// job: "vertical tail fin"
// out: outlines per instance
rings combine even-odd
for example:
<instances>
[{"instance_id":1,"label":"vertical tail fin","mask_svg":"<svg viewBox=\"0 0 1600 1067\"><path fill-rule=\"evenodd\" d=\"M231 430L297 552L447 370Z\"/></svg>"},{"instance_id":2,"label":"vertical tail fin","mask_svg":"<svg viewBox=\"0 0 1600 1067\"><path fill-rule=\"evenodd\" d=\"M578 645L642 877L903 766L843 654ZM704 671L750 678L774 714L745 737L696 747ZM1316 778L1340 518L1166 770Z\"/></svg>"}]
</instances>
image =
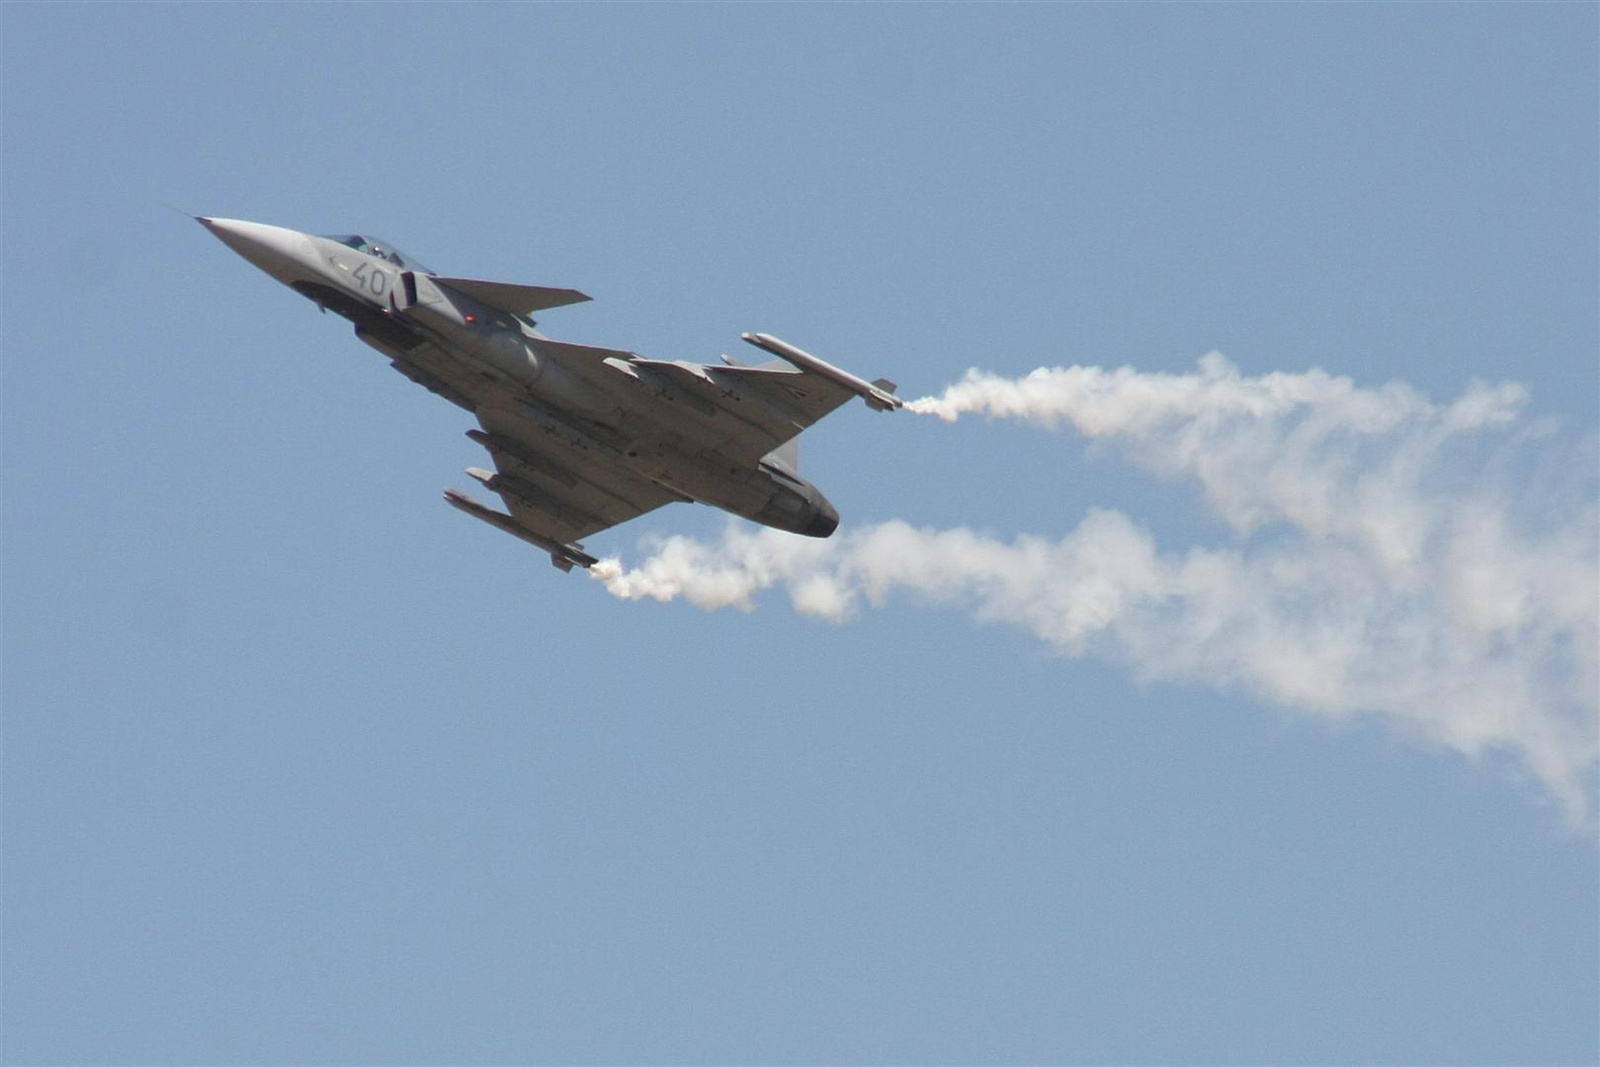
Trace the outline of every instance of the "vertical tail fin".
<instances>
[{"instance_id":1,"label":"vertical tail fin","mask_svg":"<svg viewBox=\"0 0 1600 1067\"><path fill-rule=\"evenodd\" d=\"M797 435L762 458L762 463L768 463L778 467L798 479L799 473L799 436Z\"/></svg>"}]
</instances>

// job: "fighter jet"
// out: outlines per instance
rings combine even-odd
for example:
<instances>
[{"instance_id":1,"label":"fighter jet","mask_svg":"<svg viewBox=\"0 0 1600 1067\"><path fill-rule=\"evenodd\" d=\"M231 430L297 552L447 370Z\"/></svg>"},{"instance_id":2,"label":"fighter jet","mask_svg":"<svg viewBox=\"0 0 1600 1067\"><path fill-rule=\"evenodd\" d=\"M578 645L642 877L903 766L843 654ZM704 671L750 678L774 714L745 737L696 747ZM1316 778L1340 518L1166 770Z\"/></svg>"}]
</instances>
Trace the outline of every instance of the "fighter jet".
<instances>
[{"instance_id":1,"label":"fighter jet","mask_svg":"<svg viewBox=\"0 0 1600 1067\"><path fill-rule=\"evenodd\" d=\"M367 235L320 236L256 222L196 216L198 222L245 259L321 307L354 322L355 334L405 377L474 414L479 424L466 435L489 451L496 472L471 467L465 472L502 498L510 514L491 509L450 488L444 499L458 509L549 553L553 564L565 571L597 563L579 540L676 500L709 504L767 526L813 537L828 537L838 526L839 514L818 489L797 473L798 433L857 395L875 410L892 411L903 404L887 379L868 382L765 333L744 333L742 339L778 358L753 367L723 355L723 366L646 358L636 353L558 341L537 332L533 314L591 299L579 291L439 275L386 241Z\"/></svg>"}]
</instances>

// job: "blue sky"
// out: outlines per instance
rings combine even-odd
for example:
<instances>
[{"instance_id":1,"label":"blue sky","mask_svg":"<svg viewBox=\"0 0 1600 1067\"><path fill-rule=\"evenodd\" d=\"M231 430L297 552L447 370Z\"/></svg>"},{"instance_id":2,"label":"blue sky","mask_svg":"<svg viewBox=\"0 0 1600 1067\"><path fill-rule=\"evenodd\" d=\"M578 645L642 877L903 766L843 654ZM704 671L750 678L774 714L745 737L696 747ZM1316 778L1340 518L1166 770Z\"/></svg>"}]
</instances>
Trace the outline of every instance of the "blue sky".
<instances>
[{"instance_id":1,"label":"blue sky","mask_svg":"<svg viewBox=\"0 0 1600 1067\"><path fill-rule=\"evenodd\" d=\"M1600 1056L1600 855L1593 842L1594 762L1581 743L1570 760L1587 815L1575 816L1524 752L1494 743L1469 756L1456 695L1422 682L1383 708L1289 700L1205 661L1168 671L1172 643L1063 645L981 603L904 588L834 624L791 609L785 589L757 593L752 612L620 599L439 502L481 458L464 413L400 379L347 331L162 205L322 232L375 231L447 273L583 289L597 300L541 319L561 338L706 361L762 329L920 398L980 367L1006 379L1073 364L1184 376L1217 350L1249 381L1322 369L1376 395L1398 381L1443 411L1478 379L1528 390L1509 428L1462 435L1430 473L1429 500L1509 515L1522 547L1592 542L1597 406L1597 17L1594 5L262 6L9 4L0 10L3 126L4 1036L6 1063L1594 1063ZM971 416L954 423L851 405L805 436L804 467L844 515L839 542L894 521L992 539L1070 539L1093 514L1121 516L1166 559L1257 558L1303 536L1279 523L1240 532L1203 478L1126 439ZM724 545L720 513L675 505L588 543L635 565L674 534ZM1592 742L1593 695L1556 708ZM1530 647L1517 630L1495 655L1562 658ZM1507 703L1483 713L1518 730L1528 709ZM1359 474L1375 461L1366 445L1334 456Z\"/></svg>"}]
</instances>

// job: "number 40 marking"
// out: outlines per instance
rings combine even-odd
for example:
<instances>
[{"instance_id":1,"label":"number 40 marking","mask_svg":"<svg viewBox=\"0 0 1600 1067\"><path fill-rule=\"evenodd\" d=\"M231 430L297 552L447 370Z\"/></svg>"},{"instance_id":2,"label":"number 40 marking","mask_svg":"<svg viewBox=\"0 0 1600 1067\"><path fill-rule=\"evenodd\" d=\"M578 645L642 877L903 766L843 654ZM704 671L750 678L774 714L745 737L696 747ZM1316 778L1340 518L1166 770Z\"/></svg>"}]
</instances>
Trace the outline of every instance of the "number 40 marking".
<instances>
[{"instance_id":1,"label":"number 40 marking","mask_svg":"<svg viewBox=\"0 0 1600 1067\"><path fill-rule=\"evenodd\" d=\"M373 268L370 263L361 262L352 273L353 279L360 283L364 288L376 296L381 296L386 290L389 280L387 273L381 270Z\"/></svg>"}]
</instances>

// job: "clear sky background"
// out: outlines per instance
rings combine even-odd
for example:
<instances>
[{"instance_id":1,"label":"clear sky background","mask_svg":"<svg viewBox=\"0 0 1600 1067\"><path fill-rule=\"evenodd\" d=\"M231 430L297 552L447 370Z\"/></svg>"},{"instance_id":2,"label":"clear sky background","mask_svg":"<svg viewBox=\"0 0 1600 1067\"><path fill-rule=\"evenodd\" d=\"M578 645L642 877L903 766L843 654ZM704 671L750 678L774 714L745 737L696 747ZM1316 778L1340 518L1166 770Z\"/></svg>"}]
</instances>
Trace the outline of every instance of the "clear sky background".
<instances>
[{"instance_id":1,"label":"clear sky background","mask_svg":"<svg viewBox=\"0 0 1600 1067\"><path fill-rule=\"evenodd\" d=\"M1063 656L1024 629L904 594L837 626L794 613L776 589L751 613L622 600L439 501L481 457L464 413L400 378L349 332L164 206L325 232L375 231L446 273L584 289L597 302L543 316L552 336L707 361L749 329L774 333L911 397L937 393L974 364L1007 376L1069 363L1186 374L1213 349L1251 375L1322 368L1373 389L1397 380L1446 403L1476 378L1526 385L1536 470L1570 473L1591 499L1597 403L1597 9L1593 4L620 6L4 5L3 34L4 1060L9 1063L1596 1063L1600 878L1592 832L1507 753L1470 758L1371 715L1333 721L1226 686L1144 680L1114 655ZM1197 490L1074 437L973 418L954 424L850 405L807 433L803 464L853 528L897 518L927 528L1063 537L1097 507L1126 513L1168 553L1238 544ZM721 536L720 513L679 504L589 540L590 550L635 560L647 535Z\"/></svg>"}]
</instances>

